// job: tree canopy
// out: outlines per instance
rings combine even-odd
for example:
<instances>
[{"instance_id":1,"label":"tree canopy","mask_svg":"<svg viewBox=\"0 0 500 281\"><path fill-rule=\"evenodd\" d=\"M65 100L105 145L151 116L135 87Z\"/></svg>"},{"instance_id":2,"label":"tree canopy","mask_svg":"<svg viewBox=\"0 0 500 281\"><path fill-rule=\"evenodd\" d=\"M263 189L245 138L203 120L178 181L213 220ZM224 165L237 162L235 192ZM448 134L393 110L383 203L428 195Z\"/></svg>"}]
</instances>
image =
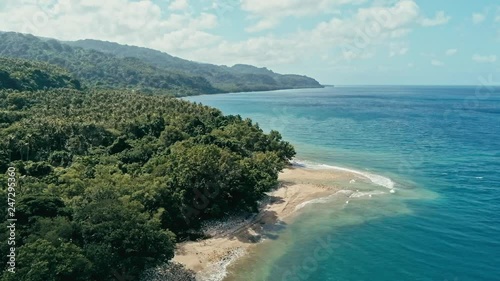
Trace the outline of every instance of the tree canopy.
<instances>
[{"instance_id":1,"label":"tree canopy","mask_svg":"<svg viewBox=\"0 0 500 281\"><path fill-rule=\"evenodd\" d=\"M258 125L239 116L224 116L219 110L162 95L147 95L140 91L95 89L91 88L79 89L71 78L62 80L70 83L47 87L45 83L32 84L30 73L35 68L43 70L48 66L19 61L20 67L3 67L9 77L28 77L19 80L31 87L22 88L6 87L0 90L0 182L7 182L6 173L8 166L16 167L19 182L16 201L18 264L19 271L14 275L4 271L0 280L52 281L73 280L105 281L120 276L128 276L137 280L142 273L167 263L174 255L175 242L197 231L204 221L223 217L234 212L255 210L258 200L277 185L278 174L295 154L294 148L275 131L266 134ZM162 271L165 276L181 269L174 266ZM0 205L0 214L6 217L7 201ZM8 252L7 243L1 243L2 253ZM56 73L49 67L45 74L50 77ZM7 232L0 232L0 239L6 240ZM6 185L2 185L1 193L6 197Z\"/></svg>"},{"instance_id":2,"label":"tree canopy","mask_svg":"<svg viewBox=\"0 0 500 281\"><path fill-rule=\"evenodd\" d=\"M267 69L246 65L237 65L230 67L190 61L175 57L162 52L150 49L94 40L84 40L72 42L62 42L54 39L40 38L30 35L10 32L0 33L0 55L7 57L19 58L44 62L56 65L67 70L84 84L90 87L121 89L125 88L153 92L163 92L178 96L243 91L257 91L300 88L314 88L323 87L315 80L306 76L294 75L281 75Z\"/></svg>"},{"instance_id":3,"label":"tree canopy","mask_svg":"<svg viewBox=\"0 0 500 281\"><path fill-rule=\"evenodd\" d=\"M89 87L109 89L114 88L124 88L138 90L160 90L177 96L200 94L209 94L218 92L205 78L175 71L161 69L135 58L120 58L110 54L70 46L53 39L43 40L32 35L26 35L18 33L8 32L0 34L0 55L5 57L18 58L49 63L65 69Z\"/></svg>"},{"instance_id":4,"label":"tree canopy","mask_svg":"<svg viewBox=\"0 0 500 281\"><path fill-rule=\"evenodd\" d=\"M322 87L317 81L307 76L295 75L285 75L279 74L265 68L260 68L249 65L238 64L231 67L195 62L172 56L166 53L151 49L119 44L111 42L87 39L71 42L64 42L69 45L111 54L121 57L132 57L166 70L179 71L206 78L213 86L221 91L235 92L246 91L258 91L297 88L315 88Z\"/></svg>"},{"instance_id":5,"label":"tree canopy","mask_svg":"<svg viewBox=\"0 0 500 281\"><path fill-rule=\"evenodd\" d=\"M64 88L81 89L81 85L79 81L75 79L64 69L46 63L36 62L19 59L15 59L0 57L0 89L9 89L25 91L29 91L56 88Z\"/></svg>"}]
</instances>

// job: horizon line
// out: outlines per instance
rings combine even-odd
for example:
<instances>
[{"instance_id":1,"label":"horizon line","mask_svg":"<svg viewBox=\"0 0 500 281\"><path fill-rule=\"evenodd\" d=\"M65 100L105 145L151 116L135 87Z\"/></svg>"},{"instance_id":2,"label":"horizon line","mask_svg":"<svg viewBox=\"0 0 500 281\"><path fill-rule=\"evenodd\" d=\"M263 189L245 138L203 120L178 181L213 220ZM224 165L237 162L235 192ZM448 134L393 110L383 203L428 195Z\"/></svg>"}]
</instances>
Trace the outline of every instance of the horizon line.
<instances>
[{"instance_id":1,"label":"horizon line","mask_svg":"<svg viewBox=\"0 0 500 281\"><path fill-rule=\"evenodd\" d=\"M406 87L410 86L417 87L477 87L481 86L490 87L500 87L500 84L496 85L492 85L472 84L321 84L322 86L327 87L354 87L352 86L361 87L371 87L375 86L396 87L400 87L404 86Z\"/></svg>"}]
</instances>

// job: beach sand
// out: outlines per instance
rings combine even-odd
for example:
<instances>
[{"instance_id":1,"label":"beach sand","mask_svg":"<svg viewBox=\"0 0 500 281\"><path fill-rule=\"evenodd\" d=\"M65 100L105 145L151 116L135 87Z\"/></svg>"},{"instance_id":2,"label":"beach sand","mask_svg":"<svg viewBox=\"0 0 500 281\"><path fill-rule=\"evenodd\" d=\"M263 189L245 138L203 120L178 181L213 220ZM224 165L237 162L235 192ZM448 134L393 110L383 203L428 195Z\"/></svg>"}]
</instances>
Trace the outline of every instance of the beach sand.
<instances>
[{"instance_id":1,"label":"beach sand","mask_svg":"<svg viewBox=\"0 0 500 281\"><path fill-rule=\"evenodd\" d=\"M342 189L336 182L347 182L357 176L349 172L330 169L318 170L294 167L286 169L279 175L280 187L273 191L268 193L268 197L261 205L259 213L244 219L240 218L233 221L222 222L212 229L208 228L206 232L211 238L194 242L179 243L173 261L178 262L195 271L200 276L216 275L218 271L224 270L226 266L258 243L265 235L266 229L270 229L277 224L291 220L303 203L315 199L331 195ZM207 280L216 280L211 278Z\"/></svg>"}]
</instances>

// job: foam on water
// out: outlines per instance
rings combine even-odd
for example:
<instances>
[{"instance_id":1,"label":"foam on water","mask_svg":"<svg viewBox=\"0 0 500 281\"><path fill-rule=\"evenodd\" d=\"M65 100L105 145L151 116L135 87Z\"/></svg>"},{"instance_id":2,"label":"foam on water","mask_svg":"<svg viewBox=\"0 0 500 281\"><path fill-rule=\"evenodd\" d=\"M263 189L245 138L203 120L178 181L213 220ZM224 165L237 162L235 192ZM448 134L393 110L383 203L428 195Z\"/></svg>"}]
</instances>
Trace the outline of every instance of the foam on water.
<instances>
[{"instance_id":1,"label":"foam on water","mask_svg":"<svg viewBox=\"0 0 500 281\"><path fill-rule=\"evenodd\" d=\"M385 192L380 191L376 191L362 192L358 191L348 196L351 198L358 198L368 196L366 197L371 197L375 195L383 195L387 193Z\"/></svg>"},{"instance_id":2,"label":"foam on water","mask_svg":"<svg viewBox=\"0 0 500 281\"><path fill-rule=\"evenodd\" d=\"M217 262L212 264L207 270L200 272L196 275L196 281L222 281L227 275L227 268L235 261L241 257L246 253L244 249L238 248L232 251L221 260Z\"/></svg>"},{"instance_id":3,"label":"foam on water","mask_svg":"<svg viewBox=\"0 0 500 281\"><path fill-rule=\"evenodd\" d=\"M328 169L340 171L348 172L369 180L373 184L387 188L388 188L390 193L395 193L395 183L389 178L379 175L343 167L314 163L313 162L296 159L292 161L292 165L298 167L302 168L315 169ZM308 205L313 204L322 204L329 203L332 199L343 195L347 198L353 198L370 197L377 195L383 195L388 193L381 191L357 191L359 190L354 191L345 189L343 189L331 195L324 197L313 199L302 203L296 206L295 211L299 210ZM356 183L356 180L352 179L349 183L352 184ZM348 204L349 200L345 202Z\"/></svg>"},{"instance_id":4,"label":"foam on water","mask_svg":"<svg viewBox=\"0 0 500 281\"><path fill-rule=\"evenodd\" d=\"M336 197L343 194L347 197L349 198L354 192L350 190L340 190L335 193L331 195L324 197L314 199L304 202L300 204L295 207L295 211L299 210L306 206L310 204L322 204L330 202L332 198Z\"/></svg>"},{"instance_id":5,"label":"foam on water","mask_svg":"<svg viewBox=\"0 0 500 281\"><path fill-rule=\"evenodd\" d=\"M301 167L313 169L331 169L340 171L349 172L363 177L369 180L374 184L390 189L393 194L395 189L395 184L390 178L380 175L362 171L352 169L343 167L314 163L306 161L298 160L294 160L291 164Z\"/></svg>"},{"instance_id":6,"label":"foam on water","mask_svg":"<svg viewBox=\"0 0 500 281\"><path fill-rule=\"evenodd\" d=\"M366 191L366 192L347 190L340 190L335 193L331 195L307 201L300 204L295 207L295 211L299 210L310 204L323 204L328 203L334 198L338 197L344 194L346 198L355 198L370 197L378 195L383 195L388 193L381 191ZM346 201L347 204L350 201Z\"/></svg>"},{"instance_id":7,"label":"foam on water","mask_svg":"<svg viewBox=\"0 0 500 281\"><path fill-rule=\"evenodd\" d=\"M396 280L497 280L500 275L500 244L498 240L500 229L500 188L500 165L498 147L500 140L500 124L497 113L500 106L499 88L482 89L482 95L477 95L478 87L337 87L314 90L297 90L286 93L256 93L194 97L189 99L219 108L225 113L251 118L267 131L275 128L282 133L284 139L295 145L299 158L321 163L346 167L338 170L349 171L349 167L357 169L359 173L333 178L334 184L350 191L305 212L295 221L287 225L277 238L260 247L255 256L236 268L229 281L270 281L281 280L287 271L302 267L314 251L317 237L332 235L338 248L325 261L317 261L317 271L300 271L292 280L371 280L375 281ZM387 194L348 198L357 188L363 192L378 190ZM473 98L473 108L451 109L466 102ZM307 168L328 170L333 167L311 163Z\"/></svg>"}]
</instances>

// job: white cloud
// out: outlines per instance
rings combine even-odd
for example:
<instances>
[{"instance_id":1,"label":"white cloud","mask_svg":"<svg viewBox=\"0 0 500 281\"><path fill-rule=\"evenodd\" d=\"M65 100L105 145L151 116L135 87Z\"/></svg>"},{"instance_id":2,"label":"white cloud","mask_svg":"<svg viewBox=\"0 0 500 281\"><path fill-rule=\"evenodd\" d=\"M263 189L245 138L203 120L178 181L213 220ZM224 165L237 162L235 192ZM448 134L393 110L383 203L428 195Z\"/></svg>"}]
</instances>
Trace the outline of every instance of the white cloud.
<instances>
[{"instance_id":1,"label":"white cloud","mask_svg":"<svg viewBox=\"0 0 500 281\"><path fill-rule=\"evenodd\" d=\"M154 40L155 41L150 42L150 46L155 49L166 50L174 53L191 51L195 50L199 48L201 44L208 46L212 45L220 41L219 37L209 33L201 31L185 29L182 29L174 31L165 34L161 37Z\"/></svg>"},{"instance_id":2,"label":"white cloud","mask_svg":"<svg viewBox=\"0 0 500 281\"><path fill-rule=\"evenodd\" d=\"M329 13L338 13L337 9L342 5L353 4L359 4L364 2L367 0L310 0L306 1L300 0L280 0L276 1L264 0L241 0L241 10L248 12L251 19L257 19L257 23L246 29L250 32L255 32L270 29L276 26L286 17L299 17Z\"/></svg>"},{"instance_id":3,"label":"white cloud","mask_svg":"<svg viewBox=\"0 0 500 281\"><path fill-rule=\"evenodd\" d=\"M188 0L172 0L170 4L169 5L169 10L185 10L189 8L189 5Z\"/></svg>"},{"instance_id":4,"label":"white cloud","mask_svg":"<svg viewBox=\"0 0 500 281\"><path fill-rule=\"evenodd\" d=\"M207 29L211 29L215 28L218 24L218 19L215 15L207 13L202 13L197 17L191 18L190 17L188 26L192 29L203 29L203 30Z\"/></svg>"},{"instance_id":5,"label":"white cloud","mask_svg":"<svg viewBox=\"0 0 500 281\"><path fill-rule=\"evenodd\" d=\"M253 6L252 15L264 23L248 31L267 30L284 18L279 15L277 22L273 22L272 13L269 17L265 12L278 5L293 4L292 7L305 7L300 11L283 8L281 15L297 16L313 14L314 11L325 9L325 13L332 13L330 19L319 23L311 29L278 36L269 35L253 37L235 41L218 36L211 30L218 26L218 17L211 13L178 12L167 10L175 1L162 8L150 0L135 1L125 0L89 0L85 1L51 0L54 4L42 7L32 4L19 5L20 1L6 0L0 14L0 30L24 32L64 40L72 40L90 38L153 48L188 59L219 64L245 63L273 67L290 64L316 56L326 55L337 59L336 64L349 60L370 58L376 55L377 51L392 51L394 56L407 54L409 46L403 45L391 48L394 40L402 41L411 31L420 16L419 6L413 0L401 0L391 5L360 8L349 13L333 16L336 8L340 5L363 2L365 0L311 0L318 4L320 8L304 1L292 0L267 1L261 0L243 0L242 4L251 2L263 5L259 8Z\"/></svg>"},{"instance_id":6,"label":"white cloud","mask_svg":"<svg viewBox=\"0 0 500 281\"><path fill-rule=\"evenodd\" d=\"M448 23L451 18L451 17L446 15L444 11L441 11L437 12L434 18L423 18L420 20L420 24L425 27L435 26L442 25Z\"/></svg>"},{"instance_id":7,"label":"white cloud","mask_svg":"<svg viewBox=\"0 0 500 281\"><path fill-rule=\"evenodd\" d=\"M447 51L446 49L445 55L447 56L451 56L455 55L458 51L457 49L448 49Z\"/></svg>"},{"instance_id":8,"label":"white cloud","mask_svg":"<svg viewBox=\"0 0 500 281\"><path fill-rule=\"evenodd\" d=\"M407 46L407 44L399 43L392 43L389 45L390 47L389 57L400 56L404 55L408 52L409 48Z\"/></svg>"},{"instance_id":9,"label":"white cloud","mask_svg":"<svg viewBox=\"0 0 500 281\"><path fill-rule=\"evenodd\" d=\"M404 0L398 2L392 7L376 7L360 9L357 16L357 20L364 22L368 21L371 22L376 22L385 28L395 30L400 27L404 26L413 21L418 16L419 12L419 7L414 1Z\"/></svg>"},{"instance_id":10,"label":"white cloud","mask_svg":"<svg viewBox=\"0 0 500 281\"><path fill-rule=\"evenodd\" d=\"M376 7L359 9L353 17L344 19L334 18L329 21L320 23L311 31L317 40L326 41L333 44L346 43L356 45L356 47L361 48L365 45L369 45L374 42L384 39L403 36L408 33L407 27L418 17L418 6L412 1L402 1L391 7Z\"/></svg>"},{"instance_id":11,"label":"white cloud","mask_svg":"<svg viewBox=\"0 0 500 281\"><path fill-rule=\"evenodd\" d=\"M390 47L391 41L394 37L402 37L410 32L410 27L418 20L419 9L414 1L399 1L396 5L385 7L375 7L358 9L354 14L340 18L336 17L318 24L314 28L280 36L269 35L256 37L238 42L232 42L224 40L210 47L205 47L184 53L190 59L218 63L224 62L226 64L245 63L270 66L293 63L302 60L306 60L313 55L336 57L339 63L343 60L366 59L375 56L377 46ZM409 47L404 45L393 51L399 55L405 54Z\"/></svg>"},{"instance_id":12,"label":"white cloud","mask_svg":"<svg viewBox=\"0 0 500 281\"><path fill-rule=\"evenodd\" d=\"M497 61L497 56L495 55L483 55L475 54L472 58L472 60L478 63L493 63Z\"/></svg>"},{"instance_id":13,"label":"white cloud","mask_svg":"<svg viewBox=\"0 0 500 281\"><path fill-rule=\"evenodd\" d=\"M297 17L309 15L314 15L318 13L333 12L340 6L350 4L361 4L367 0L311 0L307 1L295 0L280 0L276 1L262 0L241 0L241 9L261 17L266 17L274 15L278 17L289 16L297 16Z\"/></svg>"},{"instance_id":14,"label":"white cloud","mask_svg":"<svg viewBox=\"0 0 500 281\"><path fill-rule=\"evenodd\" d=\"M238 42L230 42L224 40L214 45L196 49L186 54L188 58L195 60L219 64L222 63L229 65L240 63L254 64L260 66L267 66L285 64L295 62L302 57L307 56L306 49L300 44L296 38L278 38L271 36L264 36L253 38Z\"/></svg>"},{"instance_id":15,"label":"white cloud","mask_svg":"<svg viewBox=\"0 0 500 281\"><path fill-rule=\"evenodd\" d=\"M409 49L407 48L402 48L400 49L398 54L401 55L402 55L406 54Z\"/></svg>"},{"instance_id":16,"label":"white cloud","mask_svg":"<svg viewBox=\"0 0 500 281\"><path fill-rule=\"evenodd\" d=\"M9 0L11 4L6 6L0 11L0 30L24 32L46 37L51 37L63 40L74 40L88 38L112 41L127 44L159 48L164 51L174 51L178 49L171 44L165 44L166 47L155 44L165 38L176 36L181 31L186 33L184 40L181 45L203 45L209 36L212 43L217 36L207 33L207 31L217 26L217 16L208 13L194 14L184 13L180 14L173 12L165 15L161 7L150 0L135 1L121 0L88 0L84 1L54 0L48 2L38 1L12 4L16 1ZM176 8L182 8L181 2L175 1L169 5L177 5ZM41 3L50 3L45 5Z\"/></svg>"},{"instance_id":17,"label":"white cloud","mask_svg":"<svg viewBox=\"0 0 500 281\"><path fill-rule=\"evenodd\" d=\"M279 22L279 20L275 18L267 18L261 20L256 24L245 29L248 32L258 32L264 30L270 29L277 25Z\"/></svg>"},{"instance_id":18,"label":"white cloud","mask_svg":"<svg viewBox=\"0 0 500 281\"><path fill-rule=\"evenodd\" d=\"M494 20L496 22L500 22L500 6L497 6L496 11L495 17Z\"/></svg>"},{"instance_id":19,"label":"white cloud","mask_svg":"<svg viewBox=\"0 0 500 281\"><path fill-rule=\"evenodd\" d=\"M444 62L434 59L432 61L431 59L431 64L434 66L444 66Z\"/></svg>"},{"instance_id":20,"label":"white cloud","mask_svg":"<svg viewBox=\"0 0 500 281\"><path fill-rule=\"evenodd\" d=\"M475 24L479 24L483 22L486 18L486 15L479 13L473 13L472 18L473 23Z\"/></svg>"}]
</instances>

